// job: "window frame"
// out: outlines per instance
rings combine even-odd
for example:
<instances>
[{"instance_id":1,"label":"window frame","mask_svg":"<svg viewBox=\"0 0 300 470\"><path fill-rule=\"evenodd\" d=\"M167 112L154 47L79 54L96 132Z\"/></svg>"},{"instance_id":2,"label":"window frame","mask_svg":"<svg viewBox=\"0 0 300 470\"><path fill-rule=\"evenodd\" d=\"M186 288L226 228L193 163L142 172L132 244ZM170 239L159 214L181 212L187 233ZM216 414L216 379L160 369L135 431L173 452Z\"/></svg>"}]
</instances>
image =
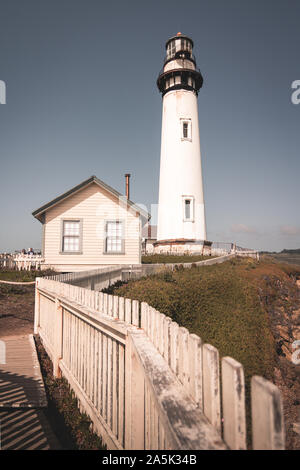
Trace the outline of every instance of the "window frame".
<instances>
[{"instance_id":1,"label":"window frame","mask_svg":"<svg viewBox=\"0 0 300 470\"><path fill-rule=\"evenodd\" d=\"M189 126L188 123L185 121L184 120L182 124L183 126L183 130L182 128L183 134L183 138L186 139L188 138L189 128L188 130Z\"/></svg>"},{"instance_id":2,"label":"window frame","mask_svg":"<svg viewBox=\"0 0 300 470\"><path fill-rule=\"evenodd\" d=\"M83 219L73 218L66 218L62 219L61 220L61 224L60 245L60 254L65 255L81 255L82 253L83 230ZM79 235L75 237L79 238L79 249L76 251L70 251L64 250L64 237L67 235L64 235L64 226L65 222L68 222L79 223Z\"/></svg>"},{"instance_id":3,"label":"window frame","mask_svg":"<svg viewBox=\"0 0 300 470\"><path fill-rule=\"evenodd\" d=\"M192 140L192 122L191 118L182 118L180 119L181 133L181 140L183 141L187 141L191 142ZM187 125L187 137L184 136L184 125Z\"/></svg>"},{"instance_id":4,"label":"window frame","mask_svg":"<svg viewBox=\"0 0 300 470\"><path fill-rule=\"evenodd\" d=\"M182 196L183 202L183 222L194 222L194 197L192 196ZM186 218L186 201L190 201L190 218Z\"/></svg>"},{"instance_id":5,"label":"window frame","mask_svg":"<svg viewBox=\"0 0 300 470\"><path fill-rule=\"evenodd\" d=\"M104 221L104 237L103 250L103 254L108 255L125 255L125 223L124 219L108 219ZM122 233L121 238L121 251L107 251L107 241L108 237L107 232L109 222L110 223L117 223L121 224Z\"/></svg>"}]
</instances>

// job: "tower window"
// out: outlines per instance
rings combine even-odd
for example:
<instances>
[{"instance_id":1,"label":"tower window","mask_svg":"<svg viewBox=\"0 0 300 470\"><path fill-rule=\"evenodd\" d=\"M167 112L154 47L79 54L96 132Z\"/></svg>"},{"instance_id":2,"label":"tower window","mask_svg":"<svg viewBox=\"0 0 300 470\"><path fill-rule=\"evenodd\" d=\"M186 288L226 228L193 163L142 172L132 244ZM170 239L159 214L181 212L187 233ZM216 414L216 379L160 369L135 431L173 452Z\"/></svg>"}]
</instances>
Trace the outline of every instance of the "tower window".
<instances>
[{"instance_id":1,"label":"tower window","mask_svg":"<svg viewBox=\"0 0 300 470\"><path fill-rule=\"evenodd\" d=\"M191 124L191 120L189 119L181 119L181 139L183 140L187 140L191 141L192 139Z\"/></svg>"},{"instance_id":2,"label":"tower window","mask_svg":"<svg viewBox=\"0 0 300 470\"><path fill-rule=\"evenodd\" d=\"M182 83L183 85L187 85L188 83L188 78L186 74L182 74Z\"/></svg>"},{"instance_id":3,"label":"tower window","mask_svg":"<svg viewBox=\"0 0 300 470\"><path fill-rule=\"evenodd\" d=\"M175 40L174 40L170 42L167 47L167 59L172 58L174 55L175 57L176 48L176 44Z\"/></svg>"},{"instance_id":4,"label":"tower window","mask_svg":"<svg viewBox=\"0 0 300 470\"><path fill-rule=\"evenodd\" d=\"M189 41L186 39L181 39L181 48L182 50L186 50L191 51L191 45L190 41Z\"/></svg>"},{"instance_id":5,"label":"tower window","mask_svg":"<svg viewBox=\"0 0 300 470\"><path fill-rule=\"evenodd\" d=\"M194 198L191 196L183 196L183 221L186 221L193 222L194 218Z\"/></svg>"},{"instance_id":6,"label":"tower window","mask_svg":"<svg viewBox=\"0 0 300 470\"><path fill-rule=\"evenodd\" d=\"M174 56L176 51L176 43L177 42L173 41L171 43L171 55Z\"/></svg>"},{"instance_id":7,"label":"tower window","mask_svg":"<svg viewBox=\"0 0 300 470\"><path fill-rule=\"evenodd\" d=\"M188 221L191 217L191 201L187 199L185 201L185 219L188 219Z\"/></svg>"},{"instance_id":8,"label":"tower window","mask_svg":"<svg viewBox=\"0 0 300 470\"><path fill-rule=\"evenodd\" d=\"M188 124L187 122L183 122L183 138L188 138Z\"/></svg>"}]
</instances>

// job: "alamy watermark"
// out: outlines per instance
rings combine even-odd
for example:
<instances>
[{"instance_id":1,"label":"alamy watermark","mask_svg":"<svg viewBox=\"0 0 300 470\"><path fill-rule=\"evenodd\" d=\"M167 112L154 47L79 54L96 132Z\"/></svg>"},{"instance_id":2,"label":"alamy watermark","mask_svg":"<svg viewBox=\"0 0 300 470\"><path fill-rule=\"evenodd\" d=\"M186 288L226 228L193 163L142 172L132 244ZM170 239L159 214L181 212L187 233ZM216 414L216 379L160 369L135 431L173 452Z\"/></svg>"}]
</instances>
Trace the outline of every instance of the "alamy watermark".
<instances>
[{"instance_id":1,"label":"alamy watermark","mask_svg":"<svg viewBox=\"0 0 300 470\"><path fill-rule=\"evenodd\" d=\"M0 80L0 104L6 104L6 83L2 80Z\"/></svg>"},{"instance_id":2,"label":"alamy watermark","mask_svg":"<svg viewBox=\"0 0 300 470\"><path fill-rule=\"evenodd\" d=\"M291 87L291 88L295 90L292 94L291 96L291 100L294 105L296 105L300 104L300 80L296 80L292 82Z\"/></svg>"}]
</instances>

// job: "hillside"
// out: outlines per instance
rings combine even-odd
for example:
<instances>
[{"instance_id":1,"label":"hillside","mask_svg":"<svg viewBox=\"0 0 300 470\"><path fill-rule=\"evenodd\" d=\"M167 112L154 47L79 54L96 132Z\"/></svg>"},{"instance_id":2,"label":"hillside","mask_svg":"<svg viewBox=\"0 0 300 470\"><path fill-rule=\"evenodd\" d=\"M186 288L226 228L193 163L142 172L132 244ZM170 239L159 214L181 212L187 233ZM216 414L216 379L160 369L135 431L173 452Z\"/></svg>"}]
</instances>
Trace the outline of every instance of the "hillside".
<instances>
[{"instance_id":1,"label":"hillside","mask_svg":"<svg viewBox=\"0 0 300 470\"><path fill-rule=\"evenodd\" d=\"M259 262L249 259L235 259L219 265L196 267L169 272L130 282L115 289L114 293L147 302L154 307L194 333L198 334L205 342L209 342L218 348L221 356L230 355L239 361L244 365L247 388L247 397L249 401L249 382L252 375L259 374L275 382L282 390L284 401L285 417L288 434L287 448L300 448L299 437L292 430L292 424L298 420L300 391L298 366L291 363L292 343L296 338L300 339L300 291L295 280L300 277L300 268L276 263L266 258Z\"/></svg>"}]
</instances>

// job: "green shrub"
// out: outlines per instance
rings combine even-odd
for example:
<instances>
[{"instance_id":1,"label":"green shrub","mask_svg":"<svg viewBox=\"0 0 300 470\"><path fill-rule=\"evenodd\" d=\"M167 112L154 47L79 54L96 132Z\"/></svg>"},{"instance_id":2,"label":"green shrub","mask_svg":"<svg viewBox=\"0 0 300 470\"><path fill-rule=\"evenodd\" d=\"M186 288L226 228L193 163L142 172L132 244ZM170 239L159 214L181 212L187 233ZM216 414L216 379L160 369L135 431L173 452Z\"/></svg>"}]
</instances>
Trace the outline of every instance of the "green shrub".
<instances>
[{"instance_id":1,"label":"green shrub","mask_svg":"<svg viewBox=\"0 0 300 470\"><path fill-rule=\"evenodd\" d=\"M165 282L175 282L173 278L172 273L171 271L167 271L163 273L163 278Z\"/></svg>"},{"instance_id":2,"label":"green shrub","mask_svg":"<svg viewBox=\"0 0 300 470\"><path fill-rule=\"evenodd\" d=\"M155 275L135 281L131 281L115 290L114 294L124 296L146 302L153 307L170 317L180 325L185 327L192 333L199 335L205 343L210 343L218 349L221 357L230 356L243 364L245 373L248 434L250 435L251 416L250 409L250 380L253 375L261 375L272 381L275 362L275 347L273 337L271 333L268 315L261 304L257 287L247 276L255 274L252 266L248 272L249 263L244 259L234 259L225 263L216 265L196 267L185 269L180 265L173 271L172 276L168 276L164 273Z\"/></svg>"},{"instance_id":3,"label":"green shrub","mask_svg":"<svg viewBox=\"0 0 300 470\"><path fill-rule=\"evenodd\" d=\"M34 281L36 277L41 277L50 276L56 274L58 274L54 271L49 269L50 270L34 270L30 271L24 270L20 271L16 270L1 269L3 270L0 270L0 280L10 281L15 282L27 282Z\"/></svg>"},{"instance_id":4,"label":"green shrub","mask_svg":"<svg viewBox=\"0 0 300 470\"><path fill-rule=\"evenodd\" d=\"M142 263L145 264L159 264L164 263L162 264L173 263L190 263L200 261L211 258L211 257L207 256L197 255L187 255L189 254L181 255L174 255L160 254L157 254L153 255L146 255L142 256Z\"/></svg>"},{"instance_id":5,"label":"green shrub","mask_svg":"<svg viewBox=\"0 0 300 470\"><path fill-rule=\"evenodd\" d=\"M146 302L161 312L169 316L182 326L188 328L190 332L198 334L204 341L212 344L219 349L221 356L230 355L243 364L247 375L261 374L268 377L272 375L273 356L274 352L267 315L260 303L256 287L248 280L240 274L239 267L246 268L248 264L242 260L230 261L219 265L195 267L191 269L184 269L179 265L175 271L155 275L135 281L130 281L125 285L115 290L115 294Z\"/></svg>"}]
</instances>

